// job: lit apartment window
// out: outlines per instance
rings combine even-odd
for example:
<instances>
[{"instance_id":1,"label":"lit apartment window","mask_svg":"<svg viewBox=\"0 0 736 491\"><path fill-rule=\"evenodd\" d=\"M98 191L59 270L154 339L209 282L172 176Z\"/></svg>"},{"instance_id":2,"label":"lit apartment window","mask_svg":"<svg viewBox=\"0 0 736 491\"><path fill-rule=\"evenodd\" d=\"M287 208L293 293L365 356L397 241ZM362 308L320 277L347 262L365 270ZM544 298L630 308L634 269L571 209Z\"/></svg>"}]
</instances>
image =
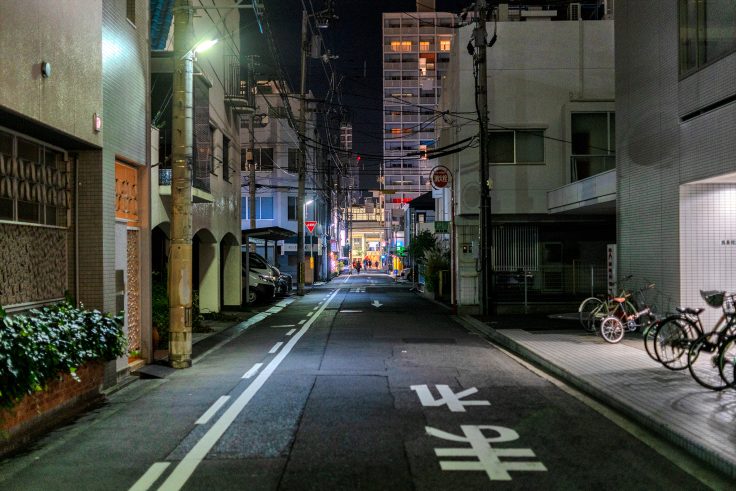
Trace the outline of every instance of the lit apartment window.
<instances>
[{"instance_id":1,"label":"lit apartment window","mask_svg":"<svg viewBox=\"0 0 736 491\"><path fill-rule=\"evenodd\" d=\"M489 162L493 164L544 164L544 130L536 129L523 130L515 130L493 131L489 133L488 145L489 153Z\"/></svg>"},{"instance_id":2,"label":"lit apartment window","mask_svg":"<svg viewBox=\"0 0 736 491\"><path fill-rule=\"evenodd\" d=\"M401 51L401 42L399 41L391 41L390 45L392 51L397 52Z\"/></svg>"},{"instance_id":3,"label":"lit apartment window","mask_svg":"<svg viewBox=\"0 0 736 491\"><path fill-rule=\"evenodd\" d=\"M406 52L410 52L412 49L412 42L410 41L401 41L401 51Z\"/></svg>"},{"instance_id":4,"label":"lit apartment window","mask_svg":"<svg viewBox=\"0 0 736 491\"><path fill-rule=\"evenodd\" d=\"M420 51L425 52L429 51L430 47L430 45L429 41L420 41L419 43Z\"/></svg>"},{"instance_id":5,"label":"lit apartment window","mask_svg":"<svg viewBox=\"0 0 736 491\"><path fill-rule=\"evenodd\" d=\"M736 50L736 4L731 0L679 0L679 44L680 74L686 74L696 70Z\"/></svg>"},{"instance_id":6,"label":"lit apartment window","mask_svg":"<svg viewBox=\"0 0 736 491\"><path fill-rule=\"evenodd\" d=\"M448 39L444 39L446 40L440 40L440 51L450 51L451 47L451 41Z\"/></svg>"}]
</instances>

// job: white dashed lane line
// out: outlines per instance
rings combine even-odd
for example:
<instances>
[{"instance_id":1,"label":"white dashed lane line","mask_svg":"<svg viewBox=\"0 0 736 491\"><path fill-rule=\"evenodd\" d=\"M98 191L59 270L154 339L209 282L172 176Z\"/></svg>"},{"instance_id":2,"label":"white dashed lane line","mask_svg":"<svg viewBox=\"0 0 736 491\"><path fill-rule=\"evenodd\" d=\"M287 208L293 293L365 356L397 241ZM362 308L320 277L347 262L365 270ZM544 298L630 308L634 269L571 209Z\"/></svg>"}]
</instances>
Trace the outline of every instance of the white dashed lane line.
<instances>
[{"instance_id":1,"label":"white dashed lane line","mask_svg":"<svg viewBox=\"0 0 736 491\"><path fill-rule=\"evenodd\" d=\"M300 320L298 323L298 325L301 325L305 323L306 321L306 319L302 319L304 320Z\"/></svg>"},{"instance_id":2,"label":"white dashed lane line","mask_svg":"<svg viewBox=\"0 0 736 491\"><path fill-rule=\"evenodd\" d=\"M222 396L216 400L210 407L210 408L194 423L198 425L207 424L209 421L225 403L229 400L230 396Z\"/></svg>"},{"instance_id":3,"label":"white dashed lane line","mask_svg":"<svg viewBox=\"0 0 736 491\"><path fill-rule=\"evenodd\" d=\"M273 354L277 352L284 343L282 342L277 342L271 349L268 353L271 354Z\"/></svg>"},{"instance_id":4,"label":"white dashed lane line","mask_svg":"<svg viewBox=\"0 0 736 491\"><path fill-rule=\"evenodd\" d=\"M296 329L293 329L289 330L286 334L286 336L290 336L294 334L295 331L296 333Z\"/></svg>"},{"instance_id":5,"label":"white dashed lane line","mask_svg":"<svg viewBox=\"0 0 736 491\"><path fill-rule=\"evenodd\" d=\"M242 377L242 379L247 379L253 377L263 365L262 363L255 363L253 367L246 372Z\"/></svg>"}]
</instances>

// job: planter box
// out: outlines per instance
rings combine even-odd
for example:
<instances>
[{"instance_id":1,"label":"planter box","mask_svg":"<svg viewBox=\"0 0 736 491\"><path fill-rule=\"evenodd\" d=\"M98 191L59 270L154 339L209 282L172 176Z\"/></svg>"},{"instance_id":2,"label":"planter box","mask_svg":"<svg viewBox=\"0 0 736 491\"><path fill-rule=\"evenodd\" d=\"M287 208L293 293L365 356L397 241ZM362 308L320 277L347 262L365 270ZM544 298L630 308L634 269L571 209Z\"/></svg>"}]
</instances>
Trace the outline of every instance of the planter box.
<instances>
[{"instance_id":1,"label":"planter box","mask_svg":"<svg viewBox=\"0 0 736 491\"><path fill-rule=\"evenodd\" d=\"M25 396L20 402L10 409L0 409L0 457L18 448L64 420L69 418L99 400L104 377L104 362L91 362L77 369L79 383L68 373L60 374L59 378L49 382L45 390Z\"/></svg>"}]
</instances>

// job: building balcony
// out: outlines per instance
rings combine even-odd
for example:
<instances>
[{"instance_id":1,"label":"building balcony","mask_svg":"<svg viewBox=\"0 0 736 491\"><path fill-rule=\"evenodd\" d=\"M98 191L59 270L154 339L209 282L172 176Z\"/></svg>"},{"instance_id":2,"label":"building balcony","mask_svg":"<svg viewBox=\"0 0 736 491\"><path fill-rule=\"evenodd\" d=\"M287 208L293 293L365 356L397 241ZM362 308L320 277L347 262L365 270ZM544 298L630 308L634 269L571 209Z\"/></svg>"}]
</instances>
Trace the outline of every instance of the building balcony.
<instances>
[{"instance_id":1,"label":"building balcony","mask_svg":"<svg viewBox=\"0 0 736 491\"><path fill-rule=\"evenodd\" d=\"M209 176L205 179L199 178L201 179L192 178L192 203L213 203L214 198L210 192ZM171 197L172 175L172 169L168 168L158 168L158 193L163 197Z\"/></svg>"},{"instance_id":2,"label":"building balcony","mask_svg":"<svg viewBox=\"0 0 736 491\"><path fill-rule=\"evenodd\" d=\"M225 58L225 86L224 101L226 106L238 114L251 114L255 111L254 104L254 98L252 95L251 90L246 81L242 79L241 67L238 56L230 55Z\"/></svg>"},{"instance_id":3,"label":"building balcony","mask_svg":"<svg viewBox=\"0 0 736 491\"><path fill-rule=\"evenodd\" d=\"M615 168L587 178L576 181L547 193L547 207L549 213L562 213L615 215L616 209L616 173Z\"/></svg>"},{"instance_id":4,"label":"building balcony","mask_svg":"<svg viewBox=\"0 0 736 491\"><path fill-rule=\"evenodd\" d=\"M570 174L572 182L584 179L605 172L615 169L615 155L579 155L570 157L571 166L571 170Z\"/></svg>"}]
</instances>

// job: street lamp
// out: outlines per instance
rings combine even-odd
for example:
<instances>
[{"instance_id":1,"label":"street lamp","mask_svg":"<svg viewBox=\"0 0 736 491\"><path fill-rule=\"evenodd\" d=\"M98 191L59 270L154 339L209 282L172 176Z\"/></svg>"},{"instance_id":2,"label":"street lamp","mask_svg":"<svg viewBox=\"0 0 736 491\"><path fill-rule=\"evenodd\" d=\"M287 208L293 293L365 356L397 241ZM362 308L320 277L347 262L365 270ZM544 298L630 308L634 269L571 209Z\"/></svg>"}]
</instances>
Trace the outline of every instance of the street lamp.
<instances>
[{"instance_id":1,"label":"street lamp","mask_svg":"<svg viewBox=\"0 0 736 491\"><path fill-rule=\"evenodd\" d=\"M213 46L217 41L208 40L197 43L193 42L191 28L193 13L189 0L177 0L174 16L174 53L175 67L173 79L172 126L172 184L171 241L168 280L169 308L170 312L169 327L169 363L174 368L187 368L191 366L192 340L192 233L191 171L193 138L193 65L195 53Z\"/></svg>"}]
</instances>

